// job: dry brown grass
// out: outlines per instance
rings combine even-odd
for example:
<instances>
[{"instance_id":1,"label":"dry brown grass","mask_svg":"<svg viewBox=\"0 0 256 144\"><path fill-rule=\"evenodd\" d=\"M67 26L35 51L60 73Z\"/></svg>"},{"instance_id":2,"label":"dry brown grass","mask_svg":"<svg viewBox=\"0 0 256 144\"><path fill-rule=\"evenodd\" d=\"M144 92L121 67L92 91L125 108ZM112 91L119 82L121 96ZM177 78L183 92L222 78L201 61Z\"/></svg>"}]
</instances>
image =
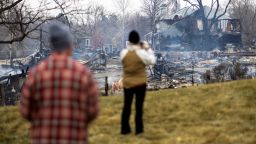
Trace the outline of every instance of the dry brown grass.
<instances>
[{"instance_id":1,"label":"dry brown grass","mask_svg":"<svg viewBox=\"0 0 256 144\"><path fill-rule=\"evenodd\" d=\"M122 107L122 97L106 97L101 99L101 113L99 119L90 127L90 140L91 144L256 144L256 81L251 80L247 81L240 81L221 84L208 85L184 89L172 90L165 90L148 93L145 105L145 134L138 136L133 135L123 136L119 135L120 123L120 115ZM20 117L16 107L0 108L0 144L20 144L28 142L28 124L23 121ZM132 126L134 126L134 117L131 118Z\"/></svg>"}]
</instances>

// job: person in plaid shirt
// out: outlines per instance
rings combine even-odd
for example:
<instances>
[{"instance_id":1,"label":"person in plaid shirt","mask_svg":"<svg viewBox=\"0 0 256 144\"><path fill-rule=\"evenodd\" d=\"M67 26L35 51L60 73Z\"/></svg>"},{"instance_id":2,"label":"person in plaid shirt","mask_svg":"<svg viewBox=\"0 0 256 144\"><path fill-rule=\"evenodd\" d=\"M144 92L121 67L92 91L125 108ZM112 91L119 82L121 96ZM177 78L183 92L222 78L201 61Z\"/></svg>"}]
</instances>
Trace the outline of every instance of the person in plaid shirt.
<instances>
[{"instance_id":1,"label":"person in plaid shirt","mask_svg":"<svg viewBox=\"0 0 256 144\"><path fill-rule=\"evenodd\" d=\"M43 61L30 71L27 79L22 89L22 93L20 105L20 109L22 116L31 122L31 132L32 144L87 144L87 130L89 123L93 121L97 116L99 111L98 100L98 90L89 70L71 58L73 46L72 37L68 29L63 26L54 25L50 29L50 42L54 51L47 59Z\"/></svg>"}]
</instances>

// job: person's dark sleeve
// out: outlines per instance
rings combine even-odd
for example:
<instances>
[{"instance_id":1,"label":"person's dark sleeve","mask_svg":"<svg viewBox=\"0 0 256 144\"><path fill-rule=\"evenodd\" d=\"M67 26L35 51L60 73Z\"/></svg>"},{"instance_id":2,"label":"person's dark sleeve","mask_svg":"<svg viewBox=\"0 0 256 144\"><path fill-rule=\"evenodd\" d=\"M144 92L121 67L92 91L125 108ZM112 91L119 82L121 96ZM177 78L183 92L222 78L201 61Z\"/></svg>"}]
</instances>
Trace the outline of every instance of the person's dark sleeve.
<instances>
[{"instance_id":1,"label":"person's dark sleeve","mask_svg":"<svg viewBox=\"0 0 256 144\"><path fill-rule=\"evenodd\" d=\"M33 75L34 74L29 73L29 74L26 81L25 82L22 88L21 95L20 106L20 110L22 117L30 121L32 120L33 101L34 88L35 84L35 79Z\"/></svg>"}]
</instances>

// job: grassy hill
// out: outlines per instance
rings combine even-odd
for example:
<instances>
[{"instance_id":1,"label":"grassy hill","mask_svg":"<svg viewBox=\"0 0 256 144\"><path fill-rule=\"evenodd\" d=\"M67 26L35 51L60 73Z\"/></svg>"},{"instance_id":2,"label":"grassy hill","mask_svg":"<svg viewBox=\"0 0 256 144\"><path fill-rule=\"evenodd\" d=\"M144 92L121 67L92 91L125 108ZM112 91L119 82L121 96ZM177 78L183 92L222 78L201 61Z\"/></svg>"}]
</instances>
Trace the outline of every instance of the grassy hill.
<instances>
[{"instance_id":1,"label":"grassy hill","mask_svg":"<svg viewBox=\"0 0 256 144\"><path fill-rule=\"evenodd\" d=\"M221 84L215 84L184 89L170 90L165 90L148 93L145 106L145 134L141 135L137 137L133 134L126 136L119 135L120 124L120 116L122 105L122 97L107 97L101 99L101 114L97 121L90 127L90 140L91 144L256 144L256 80L250 80L248 81L240 81ZM5 108L0 108L0 144L22 144L28 143L29 134L28 131L29 126L25 121L20 118L19 113L16 107L9 107ZM134 117L131 117L132 126L133 125Z\"/></svg>"}]
</instances>

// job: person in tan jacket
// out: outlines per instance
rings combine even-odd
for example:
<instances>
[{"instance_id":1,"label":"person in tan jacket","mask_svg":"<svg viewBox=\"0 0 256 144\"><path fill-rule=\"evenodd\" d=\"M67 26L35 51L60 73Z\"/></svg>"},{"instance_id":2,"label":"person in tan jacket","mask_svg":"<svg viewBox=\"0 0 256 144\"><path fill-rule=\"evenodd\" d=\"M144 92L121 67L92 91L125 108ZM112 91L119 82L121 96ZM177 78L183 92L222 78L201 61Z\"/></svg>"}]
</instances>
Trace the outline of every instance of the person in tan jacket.
<instances>
[{"instance_id":1,"label":"person in tan jacket","mask_svg":"<svg viewBox=\"0 0 256 144\"><path fill-rule=\"evenodd\" d=\"M121 134L125 135L131 133L131 129L129 124L129 120L131 111L131 107L134 94L136 97L136 114L135 118L136 128L136 134L140 134L144 132L143 119L143 105L146 93L147 74L146 70L146 66L155 64L156 60L153 50L149 48L148 44L144 43L141 44L139 35L136 31L132 31L129 36L129 43L126 49L123 50L120 55L123 66L123 76L124 98L124 105L122 114L121 125Z\"/></svg>"}]
</instances>

